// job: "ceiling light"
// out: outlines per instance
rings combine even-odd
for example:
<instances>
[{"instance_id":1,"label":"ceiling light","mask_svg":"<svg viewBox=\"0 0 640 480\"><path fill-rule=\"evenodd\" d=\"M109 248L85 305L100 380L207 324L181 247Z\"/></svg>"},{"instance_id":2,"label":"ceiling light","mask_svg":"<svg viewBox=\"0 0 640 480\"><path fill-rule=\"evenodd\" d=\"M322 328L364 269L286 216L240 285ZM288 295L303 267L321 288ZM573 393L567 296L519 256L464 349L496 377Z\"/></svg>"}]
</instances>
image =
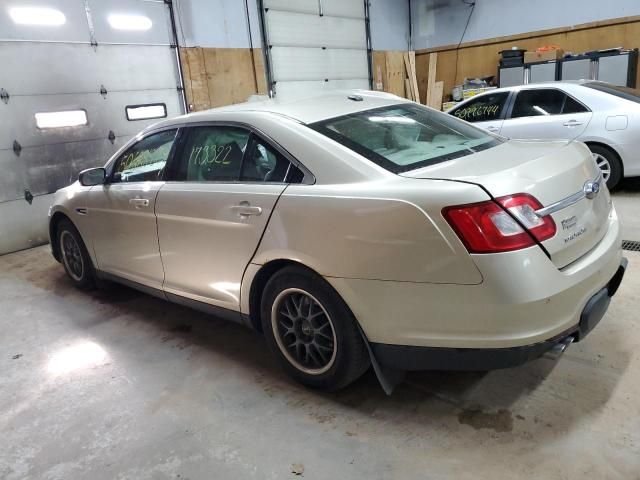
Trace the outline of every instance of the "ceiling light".
<instances>
[{"instance_id":1,"label":"ceiling light","mask_svg":"<svg viewBox=\"0 0 640 480\"><path fill-rule=\"evenodd\" d=\"M14 7L9 9L9 14L15 24L26 25L51 26L58 26L63 24L67 21L65 15L60 11L55 9L43 7Z\"/></svg>"},{"instance_id":2,"label":"ceiling light","mask_svg":"<svg viewBox=\"0 0 640 480\"><path fill-rule=\"evenodd\" d=\"M37 127L41 129L54 128L71 127L87 125L88 121L86 111L84 110L74 110L70 111L46 112L35 113Z\"/></svg>"},{"instance_id":3,"label":"ceiling light","mask_svg":"<svg viewBox=\"0 0 640 480\"><path fill-rule=\"evenodd\" d=\"M148 17L140 15L112 14L108 16L108 22L113 29L121 30L144 31L149 30L152 26L152 21Z\"/></svg>"}]
</instances>

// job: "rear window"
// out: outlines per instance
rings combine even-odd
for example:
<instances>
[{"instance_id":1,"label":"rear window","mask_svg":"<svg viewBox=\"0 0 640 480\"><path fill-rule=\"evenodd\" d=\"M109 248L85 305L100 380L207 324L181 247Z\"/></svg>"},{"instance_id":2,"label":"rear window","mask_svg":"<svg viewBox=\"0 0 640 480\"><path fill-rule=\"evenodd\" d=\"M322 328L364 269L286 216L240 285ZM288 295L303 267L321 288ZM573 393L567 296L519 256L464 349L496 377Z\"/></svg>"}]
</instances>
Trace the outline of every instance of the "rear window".
<instances>
[{"instance_id":1,"label":"rear window","mask_svg":"<svg viewBox=\"0 0 640 480\"><path fill-rule=\"evenodd\" d=\"M486 132L453 117L415 104L401 104L350 114L309 125L315 130L329 137L392 172L400 173L463 157L501 144L502 140Z\"/></svg>"},{"instance_id":2,"label":"rear window","mask_svg":"<svg viewBox=\"0 0 640 480\"><path fill-rule=\"evenodd\" d=\"M640 103L640 90L631 88L625 87L616 86L611 84L600 82L591 82L583 84L584 86L606 93L616 96L616 97L631 101L636 103Z\"/></svg>"}]
</instances>

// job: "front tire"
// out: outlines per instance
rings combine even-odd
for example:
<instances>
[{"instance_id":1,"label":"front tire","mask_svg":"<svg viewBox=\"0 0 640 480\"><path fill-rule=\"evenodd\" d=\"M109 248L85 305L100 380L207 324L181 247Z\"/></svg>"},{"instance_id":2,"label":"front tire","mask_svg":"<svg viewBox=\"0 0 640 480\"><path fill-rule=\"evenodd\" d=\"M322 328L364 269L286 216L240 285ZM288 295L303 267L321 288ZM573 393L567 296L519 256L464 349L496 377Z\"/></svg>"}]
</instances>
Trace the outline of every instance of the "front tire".
<instances>
[{"instance_id":1,"label":"front tire","mask_svg":"<svg viewBox=\"0 0 640 480\"><path fill-rule=\"evenodd\" d=\"M79 233L73 224L67 220L62 220L59 224L57 230L57 238L61 261L68 276L79 289L88 290L95 288L96 284L95 279L95 273L92 262L85 245Z\"/></svg>"},{"instance_id":2,"label":"front tire","mask_svg":"<svg viewBox=\"0 0 640 480\"><path fill-rule=\"evenodd\" d=\"M607 184L607 187L611 190L616 187L622 178L623 174L623 168L619 158L615 153L607 148L597 145L589 145L589 148L594 156L597 165L600 169Z\"/></svg>"},{"instance_id":3,"label":"front tire","mask_svg":"<svg viewBox=\"0 0 640 480\"><path fill-rule=\"evenodd\" d=\"M268 281L263 293L261 305L261 323L268 345L288 374L297 381L312 388L328 391L334 391L343 388L357 379L369 368L370 360L367 349L354 317L349 308L335 291L323 278L308 270L300 267L286 267L278 272Z\"/></svg>"}]
</instances>

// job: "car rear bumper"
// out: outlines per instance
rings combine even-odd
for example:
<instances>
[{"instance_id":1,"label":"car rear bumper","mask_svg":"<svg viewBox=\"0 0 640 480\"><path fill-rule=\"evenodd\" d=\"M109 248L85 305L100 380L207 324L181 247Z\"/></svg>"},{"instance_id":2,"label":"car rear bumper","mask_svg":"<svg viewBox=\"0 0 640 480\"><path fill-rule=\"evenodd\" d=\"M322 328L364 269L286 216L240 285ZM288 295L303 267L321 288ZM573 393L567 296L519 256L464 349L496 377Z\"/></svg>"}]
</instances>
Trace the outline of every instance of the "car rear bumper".
<instances>
[{"instance_id":1,"label":"car rear bumper","mask_svg":"<svg viewBox=\"0 0 640 480\"><path fill-rule=\"evenodd\" d=\"M617 271L604 288L600 290L588 301L581 314L579 323L567 330L549 339L529 345L506 348L447 348L391 345L371 342L371 347L377 361L384 367L407 371L418 370L484 371L518 366L535 359L558 346L562 346L573 341L580 341L598 324L603 317L624 276L628 261L623 258Z\"/></svg>"},{"instance_id":2,"label":"car rear bumper","mask_svg":"<svg viewBox=\"0 0 640 480\"><path fill-rule=\"evenodd\" d=\"M483 277L483 282L478 285L439 284L325 277L346 302L358 320L363 331L370 342L389 345L465 349L497 349L528 346L554 339L578 324L582 313L590 299L606 286L618 269L622 261L621 232L616 212L612 209L606 235L591 251L565 268L558 269L538 246L512 252L472 256Z\"/></svg>"}]
</instances>

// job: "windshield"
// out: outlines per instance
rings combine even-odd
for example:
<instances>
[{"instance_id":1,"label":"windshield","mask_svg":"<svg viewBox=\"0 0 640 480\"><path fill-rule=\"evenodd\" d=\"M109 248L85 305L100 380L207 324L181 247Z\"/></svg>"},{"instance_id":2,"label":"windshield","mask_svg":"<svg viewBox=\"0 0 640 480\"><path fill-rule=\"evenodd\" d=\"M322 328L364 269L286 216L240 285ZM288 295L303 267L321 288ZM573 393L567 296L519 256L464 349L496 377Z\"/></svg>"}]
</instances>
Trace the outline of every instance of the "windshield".
<instances>
[{"instance_id":1,"label":"windshield","mask_svg":"<svg viewBox=\"0 0 640 480\"><path fill-rule=\"evenodd\" d=\"M462 157L499 145L503 140L444 113L438 112L416 104L407 103L363 111L327 120L309 126L362 155L391 172L400 173Z\"/></svg>"},{"instance_id":2,"label":"windshield","mask_svg":"<svg viewBox=\"0 0 640 480\"><path fill-rule=\"evenodd\" d=\"M631 101L636 103L640 103L640 90L630 88L626 87L616 86L615 85L602 82L590 82L583 85L590 88L606 93L616 96L616 97Z\"/></svg>"}]
</instances>

